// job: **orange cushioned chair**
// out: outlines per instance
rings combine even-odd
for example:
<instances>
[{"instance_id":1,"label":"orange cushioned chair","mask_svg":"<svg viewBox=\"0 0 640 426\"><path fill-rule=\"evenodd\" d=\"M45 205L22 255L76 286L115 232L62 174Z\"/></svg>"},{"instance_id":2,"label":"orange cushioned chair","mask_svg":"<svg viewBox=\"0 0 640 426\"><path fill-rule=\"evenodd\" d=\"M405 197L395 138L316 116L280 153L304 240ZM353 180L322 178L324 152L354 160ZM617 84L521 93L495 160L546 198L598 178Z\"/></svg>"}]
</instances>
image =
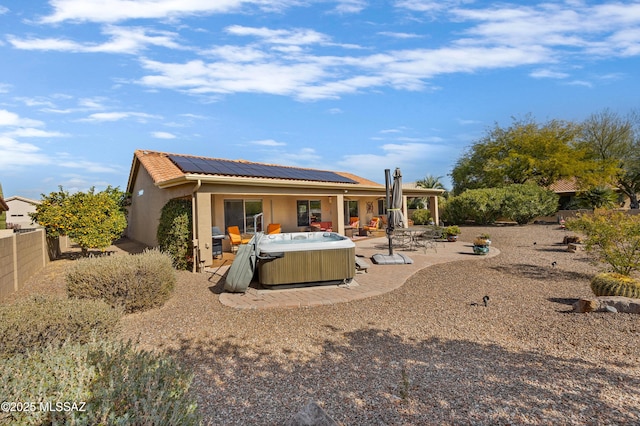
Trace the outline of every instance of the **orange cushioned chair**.
<instances>
[{"instance_id":1,"label":"orange cushioned chair","mask_svg":"<svg viewBox=\"0 0 640 426\"><path fill-rule=\"evenodd\" d=\"M251 240L247 238L242 238L240 231L238 226L229 226L227 229L230 240L231 246L233 252L235 247L236 252L239 245L246 244Z\"/></svg>"},{"instance_id":2,"label":"orange cushioned chair","mask_svg":"<svg viewBox=\"0 0 640 426\"><path fill-rule=\"evenodd\" d=\"M376 217L372 218L368 225L363 227L363 229L364 229L370 234L374 231L378 229L380 221L380 219L379 217Z\"/></svg>"},{"instance_id":3,"label":"orange cushioned chair","mask_svg":"<svg viewBox=\"0 0 640 426\"><path fill-rule=\"evenodd\" d=\"M273 224L268 224L267 230L267 234L277 234L281 233L281 225L278 223L271 223Z\"/></svg>"}]
</instances>

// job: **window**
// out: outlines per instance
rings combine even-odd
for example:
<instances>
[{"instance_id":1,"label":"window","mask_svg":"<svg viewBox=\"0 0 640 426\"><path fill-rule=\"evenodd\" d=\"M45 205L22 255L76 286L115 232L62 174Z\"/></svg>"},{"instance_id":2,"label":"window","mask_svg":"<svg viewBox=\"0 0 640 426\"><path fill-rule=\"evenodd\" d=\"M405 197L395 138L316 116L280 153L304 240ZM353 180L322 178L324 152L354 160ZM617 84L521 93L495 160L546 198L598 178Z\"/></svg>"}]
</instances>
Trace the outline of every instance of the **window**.
<instances>
[{"instance_id":1,"label":"window","mask_svg":"<svg viewBox=\"0 0 640 426\"><path fill-rule=\"evenodd\" d=\"M261 217L258 221L254 230L254 216L262 212L262 200L224 200L224 209L225 229L230 226L238 226L241 233L254 233L263 229Z\"/></svg>"},{"instance_id":2,"label":"window","mask_svg":"<svg viewBox=\"0 0 640 426\"><path fill-rule=\"evenodd\" d=\"M321 212L321 202L318 200L297 200L297 226L309 226L313 222L318 222L322 221Z\"/></svg>"},{"instance_id":3,"label":"window","mask_svg":"<svg viewBox=\"0 0 640 426\"><path fill-rule=\"evenodd\" d=\"M380 200L378 200L378 215L386 215L386 200L384 199Z\"/></svg>"},{"instance_id":4,"label":"window","mask_svg":"<svg viewBox=\"0 0 640 426\"><path fill-rule=\"evenodd\" d=\"M349 200L345 200L344 203L344 215L346 224L348 224L350 217L359 217L358 201Z\"/></svg>"}]
</instances>

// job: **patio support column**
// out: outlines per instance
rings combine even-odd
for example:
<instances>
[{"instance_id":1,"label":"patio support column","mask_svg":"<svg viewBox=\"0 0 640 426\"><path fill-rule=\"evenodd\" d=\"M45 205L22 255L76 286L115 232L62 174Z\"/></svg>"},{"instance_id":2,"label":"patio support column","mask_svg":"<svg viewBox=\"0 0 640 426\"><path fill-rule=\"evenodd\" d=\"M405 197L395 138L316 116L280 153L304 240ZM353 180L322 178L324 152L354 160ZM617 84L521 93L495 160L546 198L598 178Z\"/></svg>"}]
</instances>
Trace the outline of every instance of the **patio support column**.
<instances>
[{"instance_id":1,"label":"patio support column","mask_svg":"<svg viewBox=\"0 0 640 426\"><path fill-rule=\"evenodd\" d=\"M345 235L344 223L345 223L344 210L344 195L340 193L336 195L335 212L335 218L336 218L333 222L333 227L334 231L342 235Z\"/></svg>"},{"instance_id":2,"label":"patio support column","mask_svg":"<svg viewBox=\"0 0 640 426\"><path fill-rule=\"evenodd\" d=\"M197 192L195 195L197 212L195 220L197 224L197 237L200 260L204 262L204 266L210 266L212 263L212 241L211 226L212 228L211 195L210 193Z\"/></svg>"},{"instance_id":3,"label":"patio support column","mask_svg":"<svg viewBox=\"0 0 640 426\"><path fill-rule=\"evenodd\" d=\"M404 195L403 196L402 205L402 209L403 215L405 219L404 223L404 227L406 228L410 225L407 224L410 223L407 221L411 218L408 217L408 202L407 204L408 197Z\"/></svg>"},{"instance_id":4,"label":"patio support column","mask_svg":"<svg viewBox=\"0 0 640 426\"><path fill-rule=\"evenodd\" d=\"M439 217L438 196L429 196L430 200L429 204L431 216L434 223L437 227L440 223Z\"/></svg>"}]
</instances>

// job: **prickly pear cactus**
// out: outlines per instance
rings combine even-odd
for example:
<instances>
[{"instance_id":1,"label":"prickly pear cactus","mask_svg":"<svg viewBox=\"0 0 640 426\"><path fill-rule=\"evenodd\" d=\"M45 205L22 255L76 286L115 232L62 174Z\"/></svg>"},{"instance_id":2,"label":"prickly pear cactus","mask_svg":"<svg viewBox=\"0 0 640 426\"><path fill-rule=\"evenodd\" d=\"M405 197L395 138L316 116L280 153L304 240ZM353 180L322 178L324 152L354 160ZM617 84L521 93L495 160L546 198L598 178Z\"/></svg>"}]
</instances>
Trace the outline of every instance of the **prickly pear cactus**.
<instances>
[{"instance_id":1,"label":"prickly pear cactus","mask_svg":"<svg viewBox=\"0 0 640 426\"><path fill-rule=\"evenodd\" d=\"M620 296L632 298L640 298L640 282L631 277L615 273L601 273L594 277L591 282L591 288L596 296Z\"/></svg>"}]
</instances>

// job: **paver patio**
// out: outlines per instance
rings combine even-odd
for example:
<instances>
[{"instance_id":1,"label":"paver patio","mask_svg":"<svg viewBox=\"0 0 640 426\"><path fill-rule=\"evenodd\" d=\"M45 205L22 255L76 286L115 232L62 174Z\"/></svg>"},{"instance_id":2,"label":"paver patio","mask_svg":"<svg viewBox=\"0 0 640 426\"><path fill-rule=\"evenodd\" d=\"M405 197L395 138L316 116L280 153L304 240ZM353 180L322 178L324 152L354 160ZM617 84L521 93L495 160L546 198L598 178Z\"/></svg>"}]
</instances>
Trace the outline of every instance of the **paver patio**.
<instances>
[{"instance_id":1,"label":"paver patio","mask_svg":"<svg viewBox=\"0 0 640 426\"><path fill-rule=\"evenodd\" d=\"M497 255L501 252L493 246L486 256L473 255L472 243L462 241L438 243L436 248L408 250L394 247L394 252L403 253L413 260L414 264L392 265L375 265L370 258L377 253L388 254L388 240L384 237L356 240L356 255L362 257L370 266L367 273L358 273L350 285L329 285L279 289L263 289L253 282L246 293L222 293L219 297L220 302L227 306L239 309L298 308L341 303L384 294L402 286L408 278L416 272L426 267L441 263L492 257ZM217 272L221 274L229 267L225 265Z\"/></svg>"}]
</instances>

